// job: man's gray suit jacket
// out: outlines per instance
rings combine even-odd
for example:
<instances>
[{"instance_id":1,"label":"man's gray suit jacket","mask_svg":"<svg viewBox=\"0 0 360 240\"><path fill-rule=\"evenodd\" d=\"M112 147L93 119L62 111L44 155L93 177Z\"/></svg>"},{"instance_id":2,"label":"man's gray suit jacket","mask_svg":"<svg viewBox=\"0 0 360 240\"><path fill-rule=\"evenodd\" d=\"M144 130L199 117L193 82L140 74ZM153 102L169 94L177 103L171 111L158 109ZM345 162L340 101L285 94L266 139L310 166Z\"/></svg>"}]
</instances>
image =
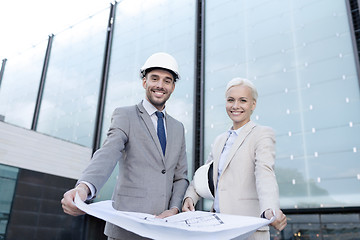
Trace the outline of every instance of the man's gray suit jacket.
<instances>
[{"instance_id":1,"label":"man's gray suit jacket","mask_svg":"<svg viewBox=\"0 0 360 240\"><path fill-rule=\"evenodd\" d=\"M105 141L102 147L96 151L89 165L84 171L82 176L78 181L86 181L92 184L96 190L100 189L108 179L117 163L119 163L119 175L114 189L112 198L114 208L123 211L127 211L142 212L152 214L159 214L172 207L176 207L181 210L183 196L188 185L187 174L187 165L184 129L182 124L167 114L165 115L166 123L167 137L166 152L164 157L152 120L141 103L134 106L118 108L113 113L111 124ZM136 236L114 225L107 223L105 229L105 234L111 237L123 239L136 239Z\"/></svg>"}]
</instances>

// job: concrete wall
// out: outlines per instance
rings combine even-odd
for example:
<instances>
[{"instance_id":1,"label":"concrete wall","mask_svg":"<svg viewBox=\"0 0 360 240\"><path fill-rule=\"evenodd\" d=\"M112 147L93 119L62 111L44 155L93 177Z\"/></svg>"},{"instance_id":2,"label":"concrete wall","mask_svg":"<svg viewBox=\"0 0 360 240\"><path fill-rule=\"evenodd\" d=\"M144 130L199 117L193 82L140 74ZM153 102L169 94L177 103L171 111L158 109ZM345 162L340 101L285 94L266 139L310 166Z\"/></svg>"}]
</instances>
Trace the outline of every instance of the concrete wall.
<instances>
[{"instance_id":1,"label":"concrete wall","mask_svg":"<svg viewBox=\"0 0 360 240\"><path fill-rule=\"evenodd\" d=\"M93 151L89 148L52 137L33 131L15 126L2 122L0 122L0 164L3 164L20 168L41 172L73 179L77 179L90 160Z\"/></svg>"}]
</instances>

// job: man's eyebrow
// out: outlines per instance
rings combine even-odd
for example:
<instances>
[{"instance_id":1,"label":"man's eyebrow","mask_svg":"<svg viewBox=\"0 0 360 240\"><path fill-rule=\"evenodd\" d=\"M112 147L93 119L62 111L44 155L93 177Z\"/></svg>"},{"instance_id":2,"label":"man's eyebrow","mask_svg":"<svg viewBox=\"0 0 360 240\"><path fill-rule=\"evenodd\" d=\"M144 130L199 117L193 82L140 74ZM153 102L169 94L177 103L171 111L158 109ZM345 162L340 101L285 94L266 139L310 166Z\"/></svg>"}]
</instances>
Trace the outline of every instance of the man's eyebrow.
<instances>
[{"instance_id":1,"label":"man's eyebrow","mask_svg":"<svg viewBox=\"0 0 360 240\"><path fill-rule=\"evenodd\" d=\"M158 77L160 76L154 73L150 73L149 76L152 77Z\"/></svg>"}]
</instances>

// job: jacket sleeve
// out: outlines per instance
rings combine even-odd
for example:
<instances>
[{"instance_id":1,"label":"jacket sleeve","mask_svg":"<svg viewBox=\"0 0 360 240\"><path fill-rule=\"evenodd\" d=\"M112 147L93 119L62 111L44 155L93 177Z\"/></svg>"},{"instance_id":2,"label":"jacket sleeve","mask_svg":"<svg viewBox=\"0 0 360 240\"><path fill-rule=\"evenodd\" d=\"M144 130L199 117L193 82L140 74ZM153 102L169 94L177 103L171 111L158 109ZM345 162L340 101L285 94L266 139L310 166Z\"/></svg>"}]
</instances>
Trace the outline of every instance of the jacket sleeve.
<instances>
[{"instance_id":1,"label":"jacket sleeve","mask_svg":"<svg viewBox=\"0 0 360 240\"><path fill-rule=\"evenodd\" d=\"M257 193L259 198L260 210L262 212L269 208L274 209L279 209L279 191L274 169L275 165L275 136L274 132L271 128L267 127L263 127L258 136L255 145L255 172Z\"/></svg>"},{"instance_id":2,"label":"jacket sleeve","mask_svg":"<svg viewBox=\"0 0 360 240\"><path fill-rule=\"evenodd\" d=\"M194 188L194 183L192 180L191 182L185 193L183 200L183 202L186 198L190 197L193 200L194 204L195 205L196 205L198 201L199 201L201 197L199 195L196 191L195 186ZM212 151L211 151L205 164L210 163L212 160L213 162L213 155Z\"/></svg>"},{"instance_id":3,"label":"jacket sleeve","mask_svg":"<svg viewBox=\"0 0 360 240\"><path fill-rule=\"evenodd\" d=\"M78 182L85 181L92 184L95 188L95 195L98 190L103 186L110 176L117 163L123 156L123 150L128 140L127 132L129 131L129 120L127 116L125 108L117 108L113 113L110 127L108 131L106 140L104 142L103 146L95 152L92 158L88 167L84 170L82 175Z\"/></svg>"}]
</instances>

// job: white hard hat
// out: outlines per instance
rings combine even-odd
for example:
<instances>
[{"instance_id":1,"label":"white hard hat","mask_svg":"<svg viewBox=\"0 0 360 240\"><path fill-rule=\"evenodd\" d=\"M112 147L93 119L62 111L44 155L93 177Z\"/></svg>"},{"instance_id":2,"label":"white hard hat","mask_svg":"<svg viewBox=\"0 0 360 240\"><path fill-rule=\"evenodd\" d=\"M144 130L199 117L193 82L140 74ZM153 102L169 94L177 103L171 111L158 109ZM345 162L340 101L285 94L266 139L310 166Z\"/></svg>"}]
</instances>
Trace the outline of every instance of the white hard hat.
<instances>
[{"instance_id":1,"label":"white hard hat","mask_svg":"<svg viewBox=\"0 0 360 240\"><path fill-rule=\"evenodd\" d=\"M179 72L178 69L178 65L174 57L167 53L161 52L159 52L152 55L146 60L145 64L141 67L140 72L140 76L141 78L145 77L147 71L146 70L153 68L162 68L168 70L172 72L175 78L175 80L180 78Z\"/></svg>"},{"instance_id":2,"label":"white hard hat","mask_svg":"<svg viewBox=\"0 0 360 240\"><path fill-rule=\"evenodd\" d=\"M197 169L194 175L193 179L194 187L198 195L199 195L204 198L209 199L214 199L214 193L213 172L213 163L212 161L209 163L205 164Z\"/></svg>"}]
</instances>

